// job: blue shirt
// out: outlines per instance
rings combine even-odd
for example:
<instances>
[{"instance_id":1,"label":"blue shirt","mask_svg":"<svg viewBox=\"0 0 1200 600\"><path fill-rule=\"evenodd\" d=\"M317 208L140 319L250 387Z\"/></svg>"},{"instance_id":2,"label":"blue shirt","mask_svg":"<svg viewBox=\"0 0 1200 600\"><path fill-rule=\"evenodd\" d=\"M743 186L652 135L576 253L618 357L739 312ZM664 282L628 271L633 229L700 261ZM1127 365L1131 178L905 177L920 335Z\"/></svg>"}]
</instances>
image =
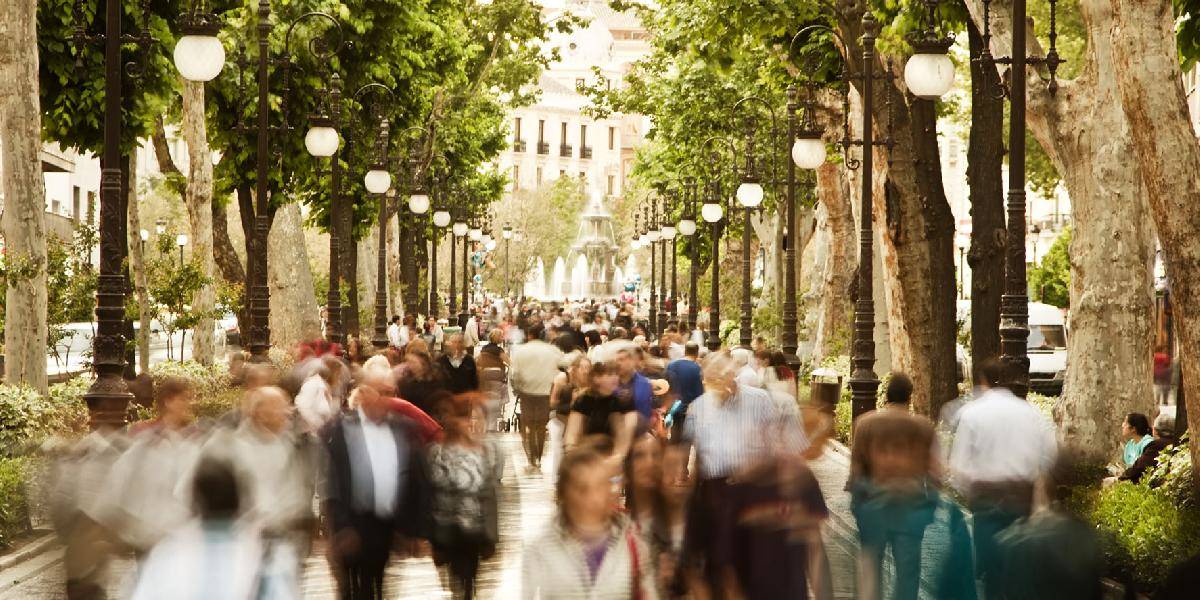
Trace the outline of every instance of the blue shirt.
<instances>
[{"instance_id":1,"label":"blue shirt","mask_svg":"<svg viewBox=\"0 0 1200 600\"><path fill-rule=\"evenodd\" d=\"M671 361L666 368L666 377L671 388L677 395L683 410L704 392L701 366L697 362L685 358Z\"/></svg>"},{"instance_id":2,"label":"blue shirt","mask_svg":"<svg viewBox=\"0 0 1200 600\"><path fill-rule=\"evenodd\" d=\"M644 418L649 418L653 410L653 396L650 381L640 373L635 373L630 381L621 384L616 393L621 400L632 404L637 412Z\"/></svg>"},{"instance_id":3,"label":"blue shirt","mask_svg":"<svg viewBox=\"0 0 1200 600\"><path fill-rule=\"evenodd\" d=\"M1132 440L1126 441L1123 447L1123 460L1126 467L1130 467L1136 462L1143 452L1145 448L1154 438L1150 435L1146 435L1138 440Z\"/></svg>"}]
</instances>

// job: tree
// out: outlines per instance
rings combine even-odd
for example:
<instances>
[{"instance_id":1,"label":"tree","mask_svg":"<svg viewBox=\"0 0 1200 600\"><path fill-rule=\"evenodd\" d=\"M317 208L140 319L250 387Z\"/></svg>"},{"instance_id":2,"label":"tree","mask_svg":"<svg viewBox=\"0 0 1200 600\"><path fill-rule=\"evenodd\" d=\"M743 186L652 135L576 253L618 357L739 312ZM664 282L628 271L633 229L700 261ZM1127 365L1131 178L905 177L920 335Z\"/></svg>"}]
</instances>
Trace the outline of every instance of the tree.
<instances>
[{"instance_id":1,"label":"tree","mask_svg":"<svg viewBox=\"0 0 1200 600\"><path fill-rule=\"evenodd\" d=\"M1038 301L1061 308L1070 308L1070 287L1071 281L1070 264L1071 258L1069 249L1071 242L1071 228L1066 228L1056 239L1039 264L1030 270L1028 274L1030 297Z\"/></svg>"},{"instance_id":2,"label":"tree","mask_svg":"<svg viewBox=\"0 0 1200 600\"><path fill-rule=\"evenodd\" d=\"M1122 67L1116 62L1113 29L1121 25L1107 0L1082 0L1074 14L1072 4L1060 4L1059 22L1068 34L1076 22L1084 51L1076 58L1068 55L1075 73L1060 73L1057 92L1052 93L1045 70L1032 69L1026 74L1028 119L1030 129L1061 175L1072 200L1073 224L1071 244L1070 329L1072 335L1063 397L1054 414L1066 443L1097 463L1107 459L1124 413L1151 411L1151 357L1153 322L1151 268L1154 246L1139 151L1134 145L1135 131L1119 102L1118 73ZM991 1L992 55L1009 56L1012 36L1011 1ZM1044 32L1048 21L1040 20L1027 36L1029 55L1045 55L1036 33ZM982 2L967 0L971 17L981 26Z\"/></svg>"},{"instance_id":3,"label":"tree","mask_svg":"<svg viewBox=\"0 0 1200 600\"><path fill-rule=\"evenodd\" d=\"M585 185L578 177L563 177L533 190L516 192L493 204L491 210L497 228L508 225L522 234L522 239L509 242L507 267L504 240L500 238L492 259L494 267L485 271L483 284L489 289L499 291L505 290L504 276L508 272L512 283L511 288L519 294L521 282L525 281L539 257L549 272L558 257L566 258L578 231L578 217L586 203ZM446 268L450 264L446 256Z\"/></svg>"},{"instance_id":4,"label":"tree","mask_svg":"<svg viewBox=\"0 0 1200 600\"><path fill-rule=\"evenodd\" d=\"M98 279L89 259L97 238L96 229L87 223L83 223L76 228L70 241L65 241L52 234L47 242L47 350L60 365L70 359L70 341L76 333L64 326L69 323L91 321ZM60 345L64 346L66 354L62 355L59 350Z\"/></svg>"},{"instance_id":5,"label":"tree","mask_svg":"<svg viewBox=\"0 0 1200 600\"><path fill-rule=\"evenodd\" d=\"M205 283L197 289L191 303L192 309L202 316L196 323L197 335L193 336L193 360L206 365L213 364L215 350L213 336L207 333L214 331L216 293L214 281L215 277L213 211L213 168L208 140L205 113L205 87L203 83L187 81L181 78L182 102L182 134L188 148L188 177L184 201L189 217L192 260Z\"/></svg>"},{"instance_id":6,"label":"tree","mask_svg":"<svg viewBox=\"0 0 1200 600\"><path fill-rule=\"evenodd\" d=\"M147 262L148 291L154 307L155 316L167 336L168 358L173 357L173 334L180 331L179 360L183 358L183 349L187 330L194 329L194 337L214 337L213 327L203 329L197 326L204 320L212 320L219 312L215 306L203 309L193 304L193 298L202 288L212 285L212 280L203 274L197 260L180 263L175 259L174 246L175 236L170 233L165 233L156 237L157 257Z\"/></svg>"},{"instance_id":7,"label":"tree","mask_svg":"<svg viewBox=\"0 0 1200 600\"><path fill-rule=\"evenodd\" d=\"M2 222L4 241L4 273L7 286L6 293L4 339L6 376L9 382L26 384L43 393L47 391L47 381L45 352L47 338L46 241L44 220L45 202L40 160L41 137L39 126L41 107L38 92L39 53L35 15L38 3L33 0L15 0L7 3L0 22L0 77L5 83L0 88L0 122L4 202Z\"/></svg>"}]
</instances>

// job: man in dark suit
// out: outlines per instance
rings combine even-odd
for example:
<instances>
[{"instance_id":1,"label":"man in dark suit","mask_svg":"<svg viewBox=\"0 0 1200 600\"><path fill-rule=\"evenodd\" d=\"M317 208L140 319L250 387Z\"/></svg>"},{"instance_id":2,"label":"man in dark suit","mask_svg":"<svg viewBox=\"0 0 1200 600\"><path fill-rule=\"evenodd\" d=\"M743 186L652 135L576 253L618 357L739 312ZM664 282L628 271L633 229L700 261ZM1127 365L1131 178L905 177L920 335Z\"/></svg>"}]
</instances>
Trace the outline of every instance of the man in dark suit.
<instances>
[{"instance_id":1,"label":"man in dark suit","mask_svg":"<svg viewBox=\"0 0 1200 600\"><path fill-rule=\"evenodd\" d=\"M330 526L330 557L343 600L374 600L383 598L383 576L396 536L404 536L410 540L427 539L428 486L419 454L421 446L410 423L389 410L388 400L370 386L360 386L355 392L358 408L337 418L322 431L322 439L328 453L328 470L324 487L324 507Z\"/></svg>"}]
</instances>

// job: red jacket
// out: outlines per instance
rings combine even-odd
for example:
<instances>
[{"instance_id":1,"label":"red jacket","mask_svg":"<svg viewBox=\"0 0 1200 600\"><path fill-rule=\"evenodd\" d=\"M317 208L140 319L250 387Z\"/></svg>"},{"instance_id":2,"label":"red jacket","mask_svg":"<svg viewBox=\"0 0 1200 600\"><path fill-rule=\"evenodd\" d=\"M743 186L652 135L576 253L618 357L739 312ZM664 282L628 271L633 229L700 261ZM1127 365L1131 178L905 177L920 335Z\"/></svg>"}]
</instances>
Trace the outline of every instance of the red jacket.
<instances>
[{"instance_id":1,"label":"red jacket","mask_svg":"<svg viewBox=\"0 0 1200 600\"><path fill-rule=\"evenodd\" d=\"M392 411L412 421L418 438L423 445L427 445L433 442L442 440L443 432L440 424L417 406L406 400L395 397L390 399Z\"/></svg>"}]
</instances>

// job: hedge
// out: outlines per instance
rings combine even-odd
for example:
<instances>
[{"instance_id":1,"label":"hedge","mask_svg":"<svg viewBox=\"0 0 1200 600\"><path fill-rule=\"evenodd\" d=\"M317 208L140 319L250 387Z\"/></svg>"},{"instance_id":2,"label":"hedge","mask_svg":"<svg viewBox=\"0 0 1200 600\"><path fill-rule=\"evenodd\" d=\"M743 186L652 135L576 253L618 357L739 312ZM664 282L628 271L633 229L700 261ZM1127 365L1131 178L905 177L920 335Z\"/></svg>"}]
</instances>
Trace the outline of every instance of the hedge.
<instances>
[{"instance_id":1,"label":"hedge","mask_svg":"<svg viewBox=\"0 0 1200 600\"><path fill-rule=\"evenodd\" d=\"M30 508L27 494L26 479L32 468L30 458L0 458L0 549L9 546L17 537L31 531Z\"/></svg>"},{"instance_id":2,"label":"hedge","mask_svg":"<svg viewBox=\"0 0 1200 600\"><path fill-rule=\"evenodd\" d=\"M1106 555L1110 565L1122 576L1127 576L1140 585L1153 589L1161 585L1173 567L1200 552L1200 513L1193 508L1178 506L1166 491L1128 482L1122 482L1100 492L1089 517L1104 536Z\"/></svg>"}]
</instances>

